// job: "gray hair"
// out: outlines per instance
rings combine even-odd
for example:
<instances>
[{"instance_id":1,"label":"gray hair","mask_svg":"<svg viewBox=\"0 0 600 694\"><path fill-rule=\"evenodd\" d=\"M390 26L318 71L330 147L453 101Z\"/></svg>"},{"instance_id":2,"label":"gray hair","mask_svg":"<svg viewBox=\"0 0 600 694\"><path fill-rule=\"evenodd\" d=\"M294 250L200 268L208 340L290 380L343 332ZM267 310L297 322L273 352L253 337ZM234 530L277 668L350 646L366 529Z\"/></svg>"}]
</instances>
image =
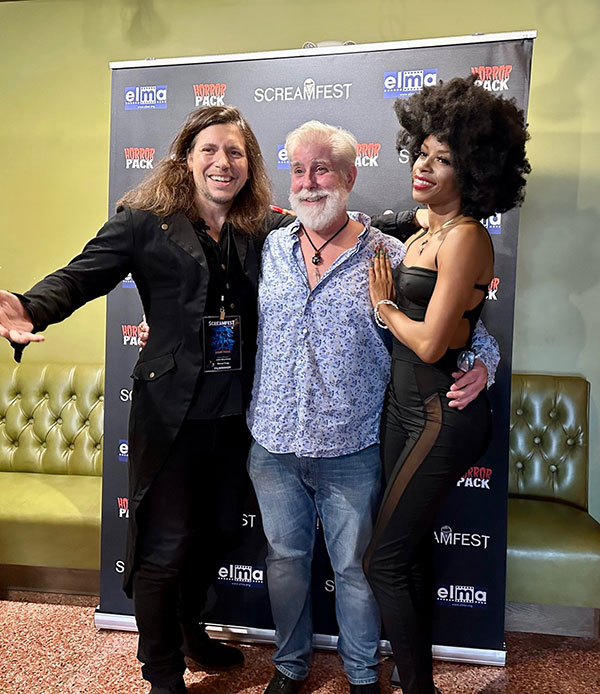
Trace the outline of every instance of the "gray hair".
<instances>
[{"instance_id":1,"label":"gray hair","mask_svg":"<svg viewBox=\"0 0 600 694\"><path fill-rule=\"evenodd\" d=\"M340 163L344 170L350 169L355 163L357 148L357 140L349 131L315 120L311 120L301 125L287 135L285 145L289 160L292 161L292 153L299 144L324 144L330 147L333 159Z\"/></svg>"}]
</instances>

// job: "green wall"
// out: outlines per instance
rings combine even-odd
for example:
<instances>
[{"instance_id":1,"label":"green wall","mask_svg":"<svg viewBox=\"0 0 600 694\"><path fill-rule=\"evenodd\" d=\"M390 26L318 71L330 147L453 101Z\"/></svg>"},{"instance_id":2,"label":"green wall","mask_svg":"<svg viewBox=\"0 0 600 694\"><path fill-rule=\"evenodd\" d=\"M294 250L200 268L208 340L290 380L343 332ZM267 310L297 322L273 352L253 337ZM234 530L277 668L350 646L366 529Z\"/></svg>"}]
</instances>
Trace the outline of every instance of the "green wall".
<instances>
[{"instance_id":1,"label":"green wall","mask_svg":"<svg viewBox=\"0 0 600 694\"><path fill-rule=\"evenodd\" d=\"M599 72L600 4L595 0L504 0L500 2L431 0L427 4L395 0L194 0L28 0L0 3L0 151L2 155L0 222L0 287L21 291L73 256L104 221L107 213L110 61L298 48L306 40L351 39L359 43L535 29L539 35L535 42L529 119L532 137L529 149L533 172L521 218L514 354L514 370L582 374L593 383L590 502L593 514L600 519L600 436L597 423L599 400L593 388L600 380L599 212L600 206ZM49 328L46 343L27 348L28 361L101 362L104 356L104 301L97 301L81 310L64 325ZM8 345L1 344L0 359L10 359Z\"/></svg>"}]
</instances>

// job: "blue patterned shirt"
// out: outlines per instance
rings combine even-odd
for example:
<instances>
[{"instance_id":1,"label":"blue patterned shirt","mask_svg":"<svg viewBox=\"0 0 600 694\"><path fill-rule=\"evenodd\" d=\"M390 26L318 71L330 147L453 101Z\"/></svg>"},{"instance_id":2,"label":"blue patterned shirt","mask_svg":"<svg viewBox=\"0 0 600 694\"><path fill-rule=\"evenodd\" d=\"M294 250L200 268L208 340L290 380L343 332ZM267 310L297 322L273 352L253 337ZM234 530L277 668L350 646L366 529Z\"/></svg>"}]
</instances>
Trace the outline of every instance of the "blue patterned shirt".
<instances>
[{"instance_id":1,"label":"blue patterned shirt","mask_svg":"<svg viewBox=\"0 0 600 694\"><path fill-rule=\"evenodd\" d=\"M368 215L351 212L350 217L364 225L356 244L341 254L311 291L298 237L299 220L268 235L263 249L259 296L258 346L253 392L248 414L248 424L255 440L272 453L292 453L304 457L335 457L359 451L379 441L379 422L385 390L389 379L391 362L388 346L389 333L378 328L374 322L368 287L368 262L380 242L385 244L393 266L399 264L406 252L404 244L372 227ZM491 361L483 359L492 374L497 364L492 355Z\"/></svg>"}]
</instances>

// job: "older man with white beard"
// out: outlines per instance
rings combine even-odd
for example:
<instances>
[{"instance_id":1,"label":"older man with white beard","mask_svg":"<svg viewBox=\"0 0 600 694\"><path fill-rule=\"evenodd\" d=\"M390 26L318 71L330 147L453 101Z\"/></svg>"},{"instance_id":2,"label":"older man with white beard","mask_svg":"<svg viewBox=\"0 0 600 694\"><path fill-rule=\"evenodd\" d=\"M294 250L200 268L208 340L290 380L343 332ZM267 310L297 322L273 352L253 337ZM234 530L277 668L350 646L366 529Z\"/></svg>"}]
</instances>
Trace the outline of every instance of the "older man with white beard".
<instances>
[{"instance_id":1,"label":"older man with white beard","mask_svg":"<svg viewBox=\"0 0 600 694\"><path fill-rule=\"evenodd\" d=\"M371 227L368 215L346 211L347 200L356 178L356 140L349 132L312 120L289 134L286 141L291 171L290 201L298 220L269 234L263 250L259 297L258 348L253 393L247 420L254 438L248 468L259 502L268 546L267 569L269 595L276 629L275 673L264 694L295 694L308 674L312 646L311 567L318 516L321 521L335 577L336 611L339 628L338 650L353 694L378 694L378 649L381 618L360 564L371 536L372 525L380 498L379 420L390 368L390 354L373 319L368 288L368 261L383 243L394 266L405 254L404 244ZM477 338L484 345L491 340L483 328ZM495 354L487 364L495 370Z\"/></svg>"}]
</instances>

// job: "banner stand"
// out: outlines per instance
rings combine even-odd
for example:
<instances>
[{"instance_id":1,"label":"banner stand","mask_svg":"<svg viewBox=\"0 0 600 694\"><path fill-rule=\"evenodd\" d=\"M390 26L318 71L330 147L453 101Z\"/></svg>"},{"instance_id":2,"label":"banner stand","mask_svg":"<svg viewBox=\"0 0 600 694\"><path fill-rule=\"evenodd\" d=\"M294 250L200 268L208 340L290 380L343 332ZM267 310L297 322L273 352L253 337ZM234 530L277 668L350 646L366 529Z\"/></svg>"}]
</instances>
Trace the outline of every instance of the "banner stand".
<instances>
[{"instance_id":1,"label":"banner stand","mask_svg":"<svg viewBox=\"0 0 600 694\"><path fill-rule=\"evenodd\" d=\"M379 216L384 210L398 211L413 207L409 151L395 149L398 125L393 108L394 100L407 98L429 85L473 74L485 89L512 99L527 112L534 31L283 51L111 63L112 73L109 208L112 212L118 199L141 180L167 152L169 143L189 113L199 106L232 104L238 106L256 133L272 183L274 204L287 207L291 168L284 145L287 132L313 118L345 128L357 137L357 180L349 200L349 209ZM495 252L495 276L488 288L483 317L487 329L498 341L502 358L490 396L494 422L493 440L486 455L460 479L434 524L436 582L433 630L433 657L446 660L500 666L505 664L504 636L509 415L514 303L519 212L513 210L482 221L492 236ZM139 352L137 329L143 311L132 275L127 276L107 297L104 466L103 471L101 594L95 621L97 628L136 630L132 604L122 592L128 507L127 463L128 459L127 421L132 393L131 373ZM266 585L266 546L256 499L250 495L239 518L245 542L219 566L204 619L216 637L259 643L273 643L274 633ZM317 527L312 586L315 645L322 648L336 648L335 578L327 556L322 528ZM389 653L389 645L383 641L383 653Z\"/></svg>"}]
</instances>

